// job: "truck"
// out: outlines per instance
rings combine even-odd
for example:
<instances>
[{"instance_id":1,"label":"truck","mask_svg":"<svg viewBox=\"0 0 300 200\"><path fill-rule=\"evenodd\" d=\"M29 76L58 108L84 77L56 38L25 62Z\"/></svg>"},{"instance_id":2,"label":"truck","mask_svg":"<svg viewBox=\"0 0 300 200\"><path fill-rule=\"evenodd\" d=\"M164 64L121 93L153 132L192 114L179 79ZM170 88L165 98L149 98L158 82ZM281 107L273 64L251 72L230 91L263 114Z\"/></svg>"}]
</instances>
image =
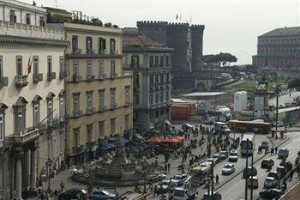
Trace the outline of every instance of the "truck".
<instances>
[{"instance_id":1,"label":"truck","mask_svg":"<svg viewBox=\"0 0 300 200\"><path fill-rule=\"evenodd\" d=\"M195 188L191 188L187 187L187 188L176 187L173 192L173 200L191 200L196 198L196 196L198 193Z\"/></svg>"}]
</instances>

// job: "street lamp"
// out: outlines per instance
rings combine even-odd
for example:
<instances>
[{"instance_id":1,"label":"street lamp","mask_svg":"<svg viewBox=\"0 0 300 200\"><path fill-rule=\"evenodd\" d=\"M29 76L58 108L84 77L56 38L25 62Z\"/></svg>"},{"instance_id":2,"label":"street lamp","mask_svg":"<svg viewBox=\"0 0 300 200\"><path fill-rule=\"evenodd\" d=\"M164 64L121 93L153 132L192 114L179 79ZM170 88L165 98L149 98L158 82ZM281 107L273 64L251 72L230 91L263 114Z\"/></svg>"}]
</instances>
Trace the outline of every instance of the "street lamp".
<instances>
[{"instance_id":1,"label":"street lamp","mask_svg":"<svg viewBox=\"0 0 300 200\"><path fill-rule=\"evenodd\" d=\"M279 138L278 137L277 134L277 130L278 116L278 111L279 97L280 88L281 84L277 84L276 87L275 91L276 93L276 109L275 124L275 139Z\"/></svg>"}]
</instances>

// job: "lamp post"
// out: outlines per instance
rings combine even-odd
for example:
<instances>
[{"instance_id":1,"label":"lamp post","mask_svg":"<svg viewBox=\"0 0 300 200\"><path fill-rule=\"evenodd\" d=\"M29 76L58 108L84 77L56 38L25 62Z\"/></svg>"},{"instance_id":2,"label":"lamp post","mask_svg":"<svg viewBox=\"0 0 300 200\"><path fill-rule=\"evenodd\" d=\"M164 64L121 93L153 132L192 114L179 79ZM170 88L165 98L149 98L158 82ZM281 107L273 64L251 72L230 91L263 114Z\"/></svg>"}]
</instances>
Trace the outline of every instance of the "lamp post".
<instances>
[{"instance_id":1,"label":"lamp post","mask_svg":"<svg viewBox=\"0 0 300 200\"><path fill-rule=\"evenodd\" d=\"M276 139L278 138L277 133L277 129L278 115L278 111L279 97L280 88L281 84L277 84L276 87L275 91L276 93L276 109L275 124L275 139Z\"/></svg>"},{"instance_id":2,"label":"lamp post","mask_svg":"<svg viewBox=\"0 0 300 200\"><path fill-rule=\"evenodd\" d=\"M249 139L247 139L246 144L246 157L247 155L246 160L246 169L245 167L246 171L245 184L245 200L249 199L248 198L248 147Z\"/></svg>"}]
</instances>

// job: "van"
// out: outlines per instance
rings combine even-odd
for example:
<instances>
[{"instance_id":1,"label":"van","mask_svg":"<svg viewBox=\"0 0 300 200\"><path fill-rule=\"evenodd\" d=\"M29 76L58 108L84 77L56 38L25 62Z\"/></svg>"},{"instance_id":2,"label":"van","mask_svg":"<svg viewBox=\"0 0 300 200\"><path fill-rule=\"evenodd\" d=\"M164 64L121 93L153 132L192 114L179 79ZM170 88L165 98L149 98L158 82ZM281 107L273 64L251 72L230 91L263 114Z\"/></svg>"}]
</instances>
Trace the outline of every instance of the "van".
<instances>
[{"instance_id":1,"label":"van","mask_svg":"<svg viewBox=\"0 0 300 200\"><path fill-rule=\"evenodd\" d=\"M231 131L227 125L226 123L222 122L215 122L214 127L216 133L222 133L220 134L226 133L230 133Z\"/></svg>"}]
</instances>

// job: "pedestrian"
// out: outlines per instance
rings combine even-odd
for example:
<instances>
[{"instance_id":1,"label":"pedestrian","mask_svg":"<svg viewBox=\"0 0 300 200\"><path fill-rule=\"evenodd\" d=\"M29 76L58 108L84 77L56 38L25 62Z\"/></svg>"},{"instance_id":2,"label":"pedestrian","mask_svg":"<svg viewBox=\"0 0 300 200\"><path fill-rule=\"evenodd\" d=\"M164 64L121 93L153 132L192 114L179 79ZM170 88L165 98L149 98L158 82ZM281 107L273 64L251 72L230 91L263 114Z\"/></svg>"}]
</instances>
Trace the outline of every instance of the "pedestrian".
<instances>
[{"instance_id":1,"label":"pedestrian","mask_svg":"<svg viewBox=\"0 0 300 200\"><path fill-rule=\"evenodd\" d=\"M168 163L168 172L170 172L170 163Z\"/></svg>"},{"instance_id":2,"label":"pedestrian","mask_svg":"<svg viewBox=\"0 0 300 200\"><path fill-rule=\"evenodd\" d=\"M60 183L61 193L64 191L65 183L64 185L63 179Z\"/></svg>"},{"instance_id":3,"label":"pedestrian","mask_svg":"<svg viewBox=\"0 0 300 200\"><path fill-rule=\"evenodd\" d=\"M278 147L276 145L275 150L275 155L277 155Z\"/></svg>"},{"instance_id":4,"label":"pedestrian","mask_svg":"<svg viewBox=\"0 0 300 200\"><path fill-rule=\"evenodd\" d=\"M154 186L154 191L153 195L154 197L157 193L157 185Z\"/></svg>"},{"instance_id":5,"label":"pedestrian","mask_svg":"<svg viewBox=\"0 0 300 200\"><path fill-rule=\"evenodd\" d=\"M271 155L273 155L274 149L272 146L271 151Z\"/></svg>"},{"instance_id":6,"label":"pedestrian","mask_svg":"<svg viewBox=\"0 0 300 200\"><path fill-rule=\"evenodd\" d=\"M165 171L167 174L167 166L168 168L167 164L167 162L164 166Z\"/></svg>"},{"instance_id":7,"label":"pedestrian","mask_svg":"<svg viewBox=\"0 0 300 200\"><path fill-rule=\"evenodd\" d=\"M291 170L289 177L289 181L291 181L293 177L294 171L295 170Z\"/></svg>"},{"instance_id":8,"label":"pedestrian","mask_svg":"<svg viewBox=\"0 0 300 200\"><path fill-rule=\"evenodd\" d=\"M219 175L217 173L216 178L216 183L214 184L219 185Z\"/></svg>"}]
</instances>

